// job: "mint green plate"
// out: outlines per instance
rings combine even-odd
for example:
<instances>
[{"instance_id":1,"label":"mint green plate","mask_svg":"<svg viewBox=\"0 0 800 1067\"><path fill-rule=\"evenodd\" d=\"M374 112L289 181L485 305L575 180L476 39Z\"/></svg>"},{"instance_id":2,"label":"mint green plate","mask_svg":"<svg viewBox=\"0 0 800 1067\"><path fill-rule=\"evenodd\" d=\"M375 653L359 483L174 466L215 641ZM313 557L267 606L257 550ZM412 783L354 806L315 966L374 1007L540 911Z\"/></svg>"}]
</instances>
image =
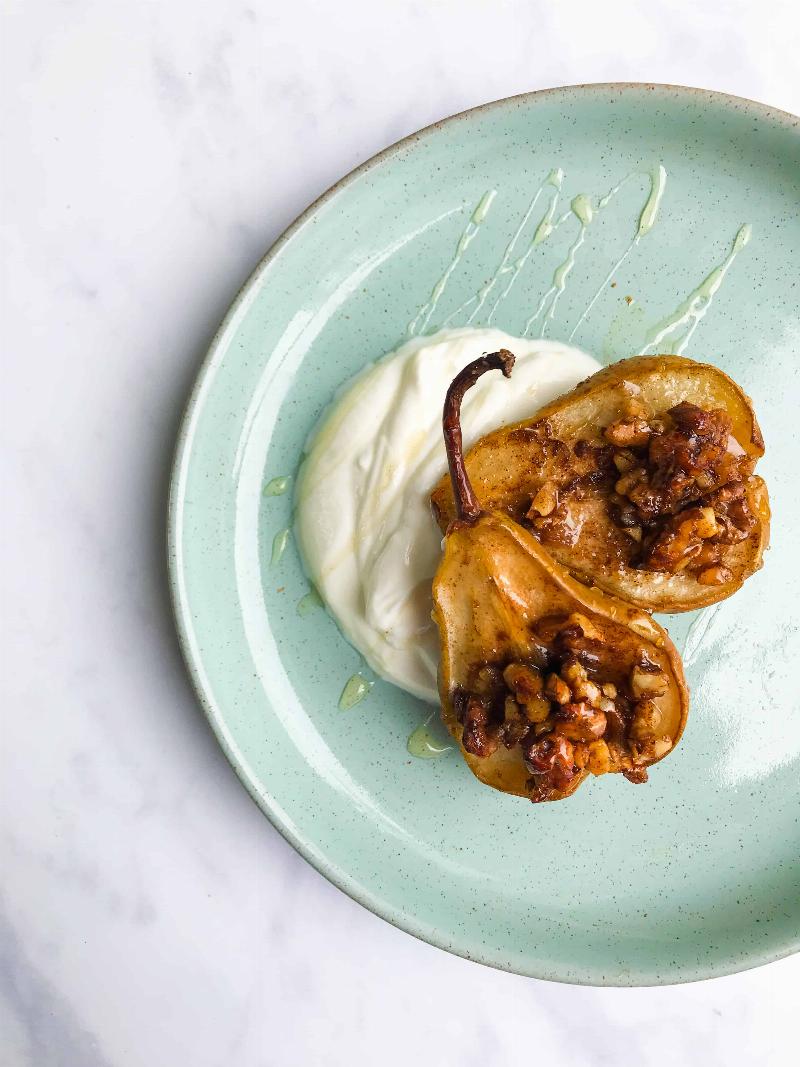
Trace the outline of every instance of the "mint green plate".
<instances>
[{"instance_id":1,"label":"mint green plate","mask_svg":"<svg viewBox=\"0 0 800 1067\"><path fill-rule=\"evenodd\" d=\"M697 980L761 964L797 950L800 939L800 642L798 638L798 372L800 347L800 126L797 119L754 103L702 91L664 86L601 85L552 90L497 102L439 123L384 151L325 194L278 240L239 295L215 339L191 398L178 445L169 510L169 552L178 629L195 686L220 743L248 790L281 833L325 876L373 911L420 938L465 957L528 975L571 982L630 985ZM665 620L685 659L693 706L682 743L641 788L611 777L590 782L570 801L537 807L480 786L453 750L436 759L411 758L406 741L430 710L381 680L348 712L337 708L342 687L364 665L325 612L302 600L309 588L290 535L283 556L272 564L273 541L291 522L292 494L264 495L266 483L296 471L307 435L339 386L364 365L397 345L414 319L425 330L466 321L493 277L497 279L472 322L481 325L514 273L514 283L492 323L518 334L550 289L552 294L533 330L576 343L608 362L651 346L718 363L754 397L768 450L760 470L769 482L774 510L772 545L764 568L730 601L699 614ZM555 223L581 193L595 213L583 236L572 213L544 242L532 239L556 192ZM659 174L667 176L658 210L642 213ZM629 180L601 208L600 198L630 174Z\"/></svg>"}]
</instances>

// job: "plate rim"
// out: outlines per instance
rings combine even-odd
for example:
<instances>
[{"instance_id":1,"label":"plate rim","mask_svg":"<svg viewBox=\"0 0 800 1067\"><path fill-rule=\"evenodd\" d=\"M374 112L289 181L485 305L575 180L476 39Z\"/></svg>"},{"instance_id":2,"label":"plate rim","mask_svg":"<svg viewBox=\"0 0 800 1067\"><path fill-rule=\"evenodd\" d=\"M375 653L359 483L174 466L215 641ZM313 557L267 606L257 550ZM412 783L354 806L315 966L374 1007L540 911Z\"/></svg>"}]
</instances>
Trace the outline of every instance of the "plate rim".
<instances>
[{"instance_id":1,"label":"plate rim","mask_svg":"<svg viewBox=\"0 0 800 1067\"><path fill-rule=\"evenodd\" d=\"M267 269L311 217L343 188L396 155L406 147L473 116L516 103L530 103L549 96L591 96L606 92L643 92L700 97L709 105L737 106L800 135L800 116L749 98L709 89L669 83L629 82L592 82L550 87L502 97L445 116L393 142L343 175L300 212L271 244L236 293L198 368L180 417L180 425L171 461L166 517L166 552L170 598L181 655L196 697L222 751L252 800L291 847L329 882L373 914L415 938L458 957L504 972L563 984L602 987L651 987L690 983L739 973L783 959L800 951L800 935L780 952L769 951L748 953L744 959L724 958L715 964L699 963L689 971L684 967L673 973L668 963L657 973L601 973L582 963L568 974L538 966L522 967L506 964L484 952L471 952L468 946L455 946L433 931L424 929L411 912L398 909L350 876L347 870L315 852L275 805L271 805L258 784L248 775L227 734L223 717L203 679L202 664L191 648L191 613L181 588L181 515L184 498L184 476L191 453L194 431L204 393L210 385L218 362L224 357L226 335L239 316L250 292L258 288Z\"/></svg>"}]
</instances>

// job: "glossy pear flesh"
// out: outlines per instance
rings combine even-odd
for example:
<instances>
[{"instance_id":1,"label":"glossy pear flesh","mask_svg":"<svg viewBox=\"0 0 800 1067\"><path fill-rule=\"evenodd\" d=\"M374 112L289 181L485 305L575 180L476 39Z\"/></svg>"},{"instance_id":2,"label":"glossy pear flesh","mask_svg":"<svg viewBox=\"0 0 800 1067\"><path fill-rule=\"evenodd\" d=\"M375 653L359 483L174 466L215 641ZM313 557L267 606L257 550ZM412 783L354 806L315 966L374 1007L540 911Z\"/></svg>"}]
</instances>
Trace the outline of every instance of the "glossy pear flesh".
<instances>
[{"instance_id":1,"label":"glossy pear flesh","mask_svg":"<svg viewBox=\"0 0 800 1067\"><path fill-rule=\"evenodd\" d=\"M738 385L717 368L675 356L637 357L608 366L528 420L500 429L482 438L466 455L466 470L481 506L522 521L541 487L564 484L587 469L574 447L581 440L599 448L606 444L602 430L618 419L632 387L649 412L659 415L685 400L707 410L722 408L732 421L731 435L741 452L756 461L765 450L751 402ZM672 573L643 569L635 565L636 543L609 517L608 486L589 487L569 509L580 532L574 545L545 542L548 553L577 577L650 611L679 612L695 609L729 597L760 565L768 543L770 513L766 487L761 478L752 475L745 480L745 495L755 523L745 540L721 547L725 579L714 585L701 584L696 574L686 570ZM432 493L432 508L444 532L456 515L450 482L445 476Z\"/></svg>"},{"instance_id":2,"label":"glossy pear flesh","mask_svg":"<svg viewBox=\"0 0 800 1067\"><path fill-rule=\"evenodd\" d=\"M440 694L445 725L461 746L466 763L481 781L504 792L532 798L532 777L519 746L509 749L500 744L491 755L480 757L465 749L454 698L460 690L468 689L477 669L487 665L502 668L511 662L527 662L542 643L542 622L582 616L604 649L598 679L624 688L642 654L666 676L667 690L653 701L656 716L652 732L676 745L685 726L688 708L688 694L678 654L664 630L641 610L578 582L548 554L530 533L501 512L485 512L472 522L454 522L448 531L442 560L433 583L434 617L441 635ZM560 799L573 793L590 772L584 768L562 789L545 799Z\"/></svg>"}]
</instances>

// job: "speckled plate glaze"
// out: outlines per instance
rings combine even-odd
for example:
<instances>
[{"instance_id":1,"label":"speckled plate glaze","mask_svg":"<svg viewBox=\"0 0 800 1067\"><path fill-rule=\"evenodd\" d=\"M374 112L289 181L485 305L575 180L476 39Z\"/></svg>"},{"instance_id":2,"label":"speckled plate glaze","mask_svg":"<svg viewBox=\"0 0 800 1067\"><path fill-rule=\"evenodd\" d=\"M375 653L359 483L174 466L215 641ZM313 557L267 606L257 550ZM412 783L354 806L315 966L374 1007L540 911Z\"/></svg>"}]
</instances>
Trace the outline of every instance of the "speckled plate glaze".
<instances>
[{"instance_id":1,"label":"speckled plate glaze","mask_svg":"<svg viewBox=\"0 0 800 1067\"><path fill-rule=\"evenodd\" d=\"M170 499L169 552L178 629L195 686L220 743L249 791L280 832L324 875L377 914L419 937L470 959L533 976L572 982L627 985L691 981L758 965L797 949L800 938L800 724L797 550L800 447L796 420L800 347L800 126L794 117L741 99L671 86L602 85L559 89L500 101L439 123L385 151L340 182L295 222L264 259L231 308L200 373L181 432ZM337 707L343 685L363 664L325 612L303 598L309 588L290 535L292 494L264 495L270 480L296 472L306 436L342 382L415 330L471 320L519 333L545 300L531 330L574 342L608 362L652 346L720 364L753 395L768 448L762 467L775 505L772 544L765 567L734 599L698 615L665 620L685 659L693 696L689 724L680 748L638 788L617 777L591 781L570 801L537 807L480 786L453 750L436 759L412 759L406 741L430 709L382 681L348 712Z\"/></svg>"}]
</instances>

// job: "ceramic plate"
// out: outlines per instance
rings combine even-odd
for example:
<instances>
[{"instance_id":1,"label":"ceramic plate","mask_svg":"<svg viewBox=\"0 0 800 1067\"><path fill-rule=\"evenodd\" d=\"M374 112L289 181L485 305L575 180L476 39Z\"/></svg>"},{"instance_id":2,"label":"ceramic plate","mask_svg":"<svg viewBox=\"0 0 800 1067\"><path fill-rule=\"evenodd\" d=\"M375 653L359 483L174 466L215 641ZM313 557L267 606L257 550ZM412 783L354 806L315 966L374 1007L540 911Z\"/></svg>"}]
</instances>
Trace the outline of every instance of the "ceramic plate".
<instances>
[{"instance_id":1,"label":"ceramic plate","mask_svg":"<svg viewBox=\"0 0 800 1067\"><path fill-rule=\"evenodd\" d=\"M711 977L770 961L797 949L800 938L800 643L798 632L798 358L800 354L800 125L796 118L747 101L673 86L603 85L552 90L497 102L439 123L388 149L340 182L294 223L261 263L223 322L196 384L182 429L172 484L169 522L171 574L179 632L194 683L220 743L249 791L280 832L324 875L374 912L422 939L471 959L536 977L597 984L669 983ZM534 331L575 343L607 362L644 350L675 351L722 366L753 396L768 448L759 470L768 481L774 508L772 544L765 566L733 599L698 614L663 619L684 656L693 704L683 742L641 788L614 777L590 782L568 802L537 806L481 787L452 749L431 760L411 756L406 741L430 709L378 679L366 698L346 712L337 706L344 684L364 664L313 599L292 539L292 482L273 481L295 475L308 433L343 382L412 333L473 320L519 334L544 299ZM549 210L556 227L543 241L534 238Z\"/></svg>"}]
</instances>

